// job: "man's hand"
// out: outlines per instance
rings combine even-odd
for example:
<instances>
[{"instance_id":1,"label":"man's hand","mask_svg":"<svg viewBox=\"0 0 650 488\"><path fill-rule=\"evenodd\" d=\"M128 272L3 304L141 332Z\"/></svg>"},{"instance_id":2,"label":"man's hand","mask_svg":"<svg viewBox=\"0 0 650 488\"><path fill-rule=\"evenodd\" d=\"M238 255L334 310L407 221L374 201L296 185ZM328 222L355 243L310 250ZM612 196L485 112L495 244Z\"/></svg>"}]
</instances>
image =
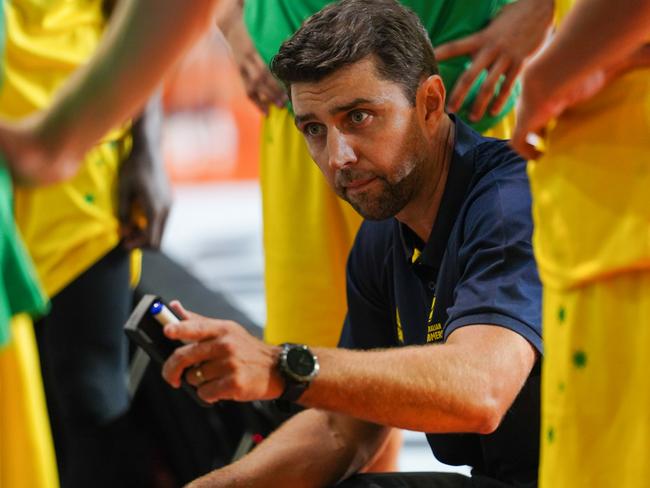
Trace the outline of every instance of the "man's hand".
<instances>
[{"instance_id":1,"label":"man's hand","mask_svg":"<svg viewBox=\"0 0 650 488\"><path fill-rule=\"evenodd\" d=\"M472 57L472 65L459 78L448 100L448 109L453 112L458 111L479 74L486 68L488 73L475 100L470 116L470 120L477 121L481 119L489 105L491 114L495 115L499 113L506 102L517 77L525 63L541 46L550 28L553 15L553 0L520 0L505 6L496 18L484 29L470 36L438 46L434 51L439 61L463 55ZM503 77L498 96L493 99L495 88Z\"/></svg>"},{"instance_id":2,"label":"man's hand","mask_svg":"<svg viewBox=\"0 0 650 488\"><path fill-rule=\"evenodd\" d=\"M619 76L631 70L650 66L650 45L644 45L628 56L605 68L600 68L568 83L545 65L543 59L533 62L523 74L523 91L517 113L517 122L511 142L512 147L525 158L531 160L538 159L542 154L534 144L534 138L544 137L544 130L550 121L558 117L565 111L593 97Z\"/></svg>"},{"instance_id":3,"label":"man's hand","mask_svg":"<svg viewBox=\"0 0 650 488\"><path fill-rule=\"evenodd\" d=\"M133 147L130 156L121 164L119 178L118 212L123 242L127 249L140 247L159 248L171 204L171 188L164 167L161 144L161 127L162 113L159 97L154 96L148 105L140 119L135 122L132 129Z\"/></svg>"},{"instance_id":4,"label":"man's hand","mask_svg":"<svg viewBox=\"0 0 650 488\"><path fill-rule=\"evenodd\" d=\"M264 114L268 114L268 108L271 103L281 108L287 103L287 95L270 71L258 53L243 22L241 1L231 0L231 6L226 13L219 15L218 24L231 48L234 60L239 70L248 96Z\"/></svg>"},{"instance_id":5,"label":"man's hand","mask_svg":"<svg viewBox=\"0 0 650 488\"><path fill-rule=\"evenodd\" d=\"M56 144L47 145L47 140L41 136L42 132L40 123L42 119L39 113L16 122L10 122L0 121L0 152L10 168L13 178L17 183L28 186L55 183L73 177L80 166L81 160L68 157L62 153Z\"/></svg>"},{"instance_id":6,"label":"man's hand","mask_svg":"<svg viewBox=\"0 0 650 488\"><path fill-rule=\"evenodd\" d=\"M198 395L207 402L214 402L225 399L241 401L265 400L278 398L285 386L276 366L280 348L269 345L252 336L237 323L225 320L211 319L185 310L178 301L170 302L170 307L183 319L180 323L167 325L164 330L166 337L190 342L175 351L165 363L163 369L163 378L174 387L180 387L182 374L191 385L196 386Z\"/></svg>"}]
</instances>

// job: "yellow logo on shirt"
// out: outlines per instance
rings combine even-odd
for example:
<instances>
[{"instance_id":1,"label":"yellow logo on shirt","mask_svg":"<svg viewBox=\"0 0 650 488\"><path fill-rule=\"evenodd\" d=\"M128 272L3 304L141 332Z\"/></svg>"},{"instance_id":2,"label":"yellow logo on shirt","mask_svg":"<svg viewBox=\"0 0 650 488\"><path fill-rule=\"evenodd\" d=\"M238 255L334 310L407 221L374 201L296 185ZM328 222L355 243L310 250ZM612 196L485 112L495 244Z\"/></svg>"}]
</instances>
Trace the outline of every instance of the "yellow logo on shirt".
<instances>
[{"instance_id":1,"label":"yellow logo on shirt","mask_svg":"<svg viewBox=\"0 0 650 488\"><path fill-rule=\"evenodd\" d=\"M427 328L427 343L440 342L443 338L443 332L441 323L437 322L432 324L436 301L436 297L434 295L432 302L428 319Z\"/></svg>"},{"instance_id":2,"label":"yellow logo on shirt","mask_svg":"<svg viewBox=\"0 0 650 488\"><path fill-rule=\"evenodd\" d=\"M435 323L433 324L428 324L427 329L427 343L438 342L442 340L443 336L443 332L441 323Z\"/></svg>"},{"instance_id":3,"label":"yellow logo on shirt","mask_svg":"<svg viewBox=\"0 0 650 488\"><path fill-rule=\"evenodd\" d=\"M398 308L396 306L396 314L397 334L398 341L400 344L404 344L404 337L403 330L400 317Z\"/></svg>"}]
</instances>

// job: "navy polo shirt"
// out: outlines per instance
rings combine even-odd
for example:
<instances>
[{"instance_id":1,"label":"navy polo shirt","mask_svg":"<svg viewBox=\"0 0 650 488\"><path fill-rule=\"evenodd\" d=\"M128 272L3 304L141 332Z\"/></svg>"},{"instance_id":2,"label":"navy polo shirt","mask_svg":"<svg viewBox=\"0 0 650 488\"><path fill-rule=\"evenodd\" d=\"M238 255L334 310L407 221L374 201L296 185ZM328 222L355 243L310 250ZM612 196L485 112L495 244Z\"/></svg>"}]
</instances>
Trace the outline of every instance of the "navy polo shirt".
<instances>
[{"instance_id":1,"label":"navy polo shirt","mask_svg":"<svg viewBox=\"0 0 650 488\"><path fill-rule=\"evenodd\" d=\"M347 274L348 311L340 342L341 347L360 349L382 348L441 343L457 328L474 324L489 324L507 328L525 337L541 354L541 288L535 264L531 242L532 230L531 200L525 162L503 141L483 137L454 117L456 129L454 149L448 176L439 211L428 242L422 242L414 232L394 218L381 221L365 221L360 228L348 261ZM538 459L539 425L539 365L535 366L520 394L496 431L490 435L470 434L426 434L434 454L440 461L455 465L466 464L473 467L473 474L491 477L516 486L536 486Z\"/></svg>"}]
</instances>

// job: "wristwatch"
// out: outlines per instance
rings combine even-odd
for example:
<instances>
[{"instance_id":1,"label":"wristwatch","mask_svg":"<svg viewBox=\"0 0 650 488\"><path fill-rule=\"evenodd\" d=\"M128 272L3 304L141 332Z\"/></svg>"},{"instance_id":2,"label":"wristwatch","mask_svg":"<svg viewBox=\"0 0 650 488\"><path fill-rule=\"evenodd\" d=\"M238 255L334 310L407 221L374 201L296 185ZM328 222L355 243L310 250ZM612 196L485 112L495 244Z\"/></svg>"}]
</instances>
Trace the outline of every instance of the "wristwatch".
<instances>
[{"instance_id":1,"label":"wristwatch","mask_svg":"<svg viewBox=\"0 0 650 488\"><path fill-rule=\"evenodd\" d=\"M277 400L292 402L296 402L309 386L311 381L315 378L319 370L319 364L317 358L306 345L288 343L284 343L280 352L278 364L279 370L285 382L285 389Z\"/></svg>"}]
</instances>

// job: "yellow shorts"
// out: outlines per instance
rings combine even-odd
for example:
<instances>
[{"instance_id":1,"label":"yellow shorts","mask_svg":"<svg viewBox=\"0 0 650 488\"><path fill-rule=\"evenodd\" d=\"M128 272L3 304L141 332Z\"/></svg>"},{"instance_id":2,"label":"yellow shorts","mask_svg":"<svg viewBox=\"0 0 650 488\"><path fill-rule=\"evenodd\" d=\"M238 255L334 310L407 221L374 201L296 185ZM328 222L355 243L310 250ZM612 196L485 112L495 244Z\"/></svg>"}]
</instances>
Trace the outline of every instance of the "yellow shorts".
<instances>
[{"instance_id":1,"label":"yellow shorts","mask_svg":"<svg viewBox=\"0 0 650 488\"><path fill-rule=\"evenodd\" d=\"M630 488L647 486L650 479L650 381L647 376L650 369L650 271L623 274L568 291L559 292L545 288L543 316L545 349L542 394L543 399L542 418L540 484L541 488Z\"/></svg>"},{"instance_id":2,"label":"yellow shorts","mask_svg":"<svg viewBox=\"0 0 650 488\"><path fill-rule=\"evenodd\" d=\"M302 136L295 127L292 116L287 110L272 108L264 123L262 132L261 179L263 210L267 320L264 337L271 343L294 342L333 347L337 344L346 310L345 285L345 263L355 235L362 219L350 206L335 195L311 158Z\"/></svg>"},{"instance_id":3,"label":"yellow shorts","mask_svg":"<svg viewBox=\"0 0 650 488\"><path fill-rule=\"evenodd\" d=\"M12 338L10 344L0 350L0 487L55 488L59 486L56 464L42 384L39 360L31 320L25 315L18 315L12 320L11 327Z\"/></svg>"},{"instance_id":4,"label":"yellow shorts","mask_svg":"<svg viewBox=\"0 0 650 488\"><path fill-rule=\"evenodd\" d=\"M264 337L271 343L292 342L323 346L335 346L338 341L346 311L345 278L345 266L350 248L362 219L348 204L336 196L311 158L302 136L295 126L290 111L273 107L262 128L261 177L263 208L267 320ZM505 118L489 132L490 136L508 138L514 115Z\"/></svg>"}]
</instances>

